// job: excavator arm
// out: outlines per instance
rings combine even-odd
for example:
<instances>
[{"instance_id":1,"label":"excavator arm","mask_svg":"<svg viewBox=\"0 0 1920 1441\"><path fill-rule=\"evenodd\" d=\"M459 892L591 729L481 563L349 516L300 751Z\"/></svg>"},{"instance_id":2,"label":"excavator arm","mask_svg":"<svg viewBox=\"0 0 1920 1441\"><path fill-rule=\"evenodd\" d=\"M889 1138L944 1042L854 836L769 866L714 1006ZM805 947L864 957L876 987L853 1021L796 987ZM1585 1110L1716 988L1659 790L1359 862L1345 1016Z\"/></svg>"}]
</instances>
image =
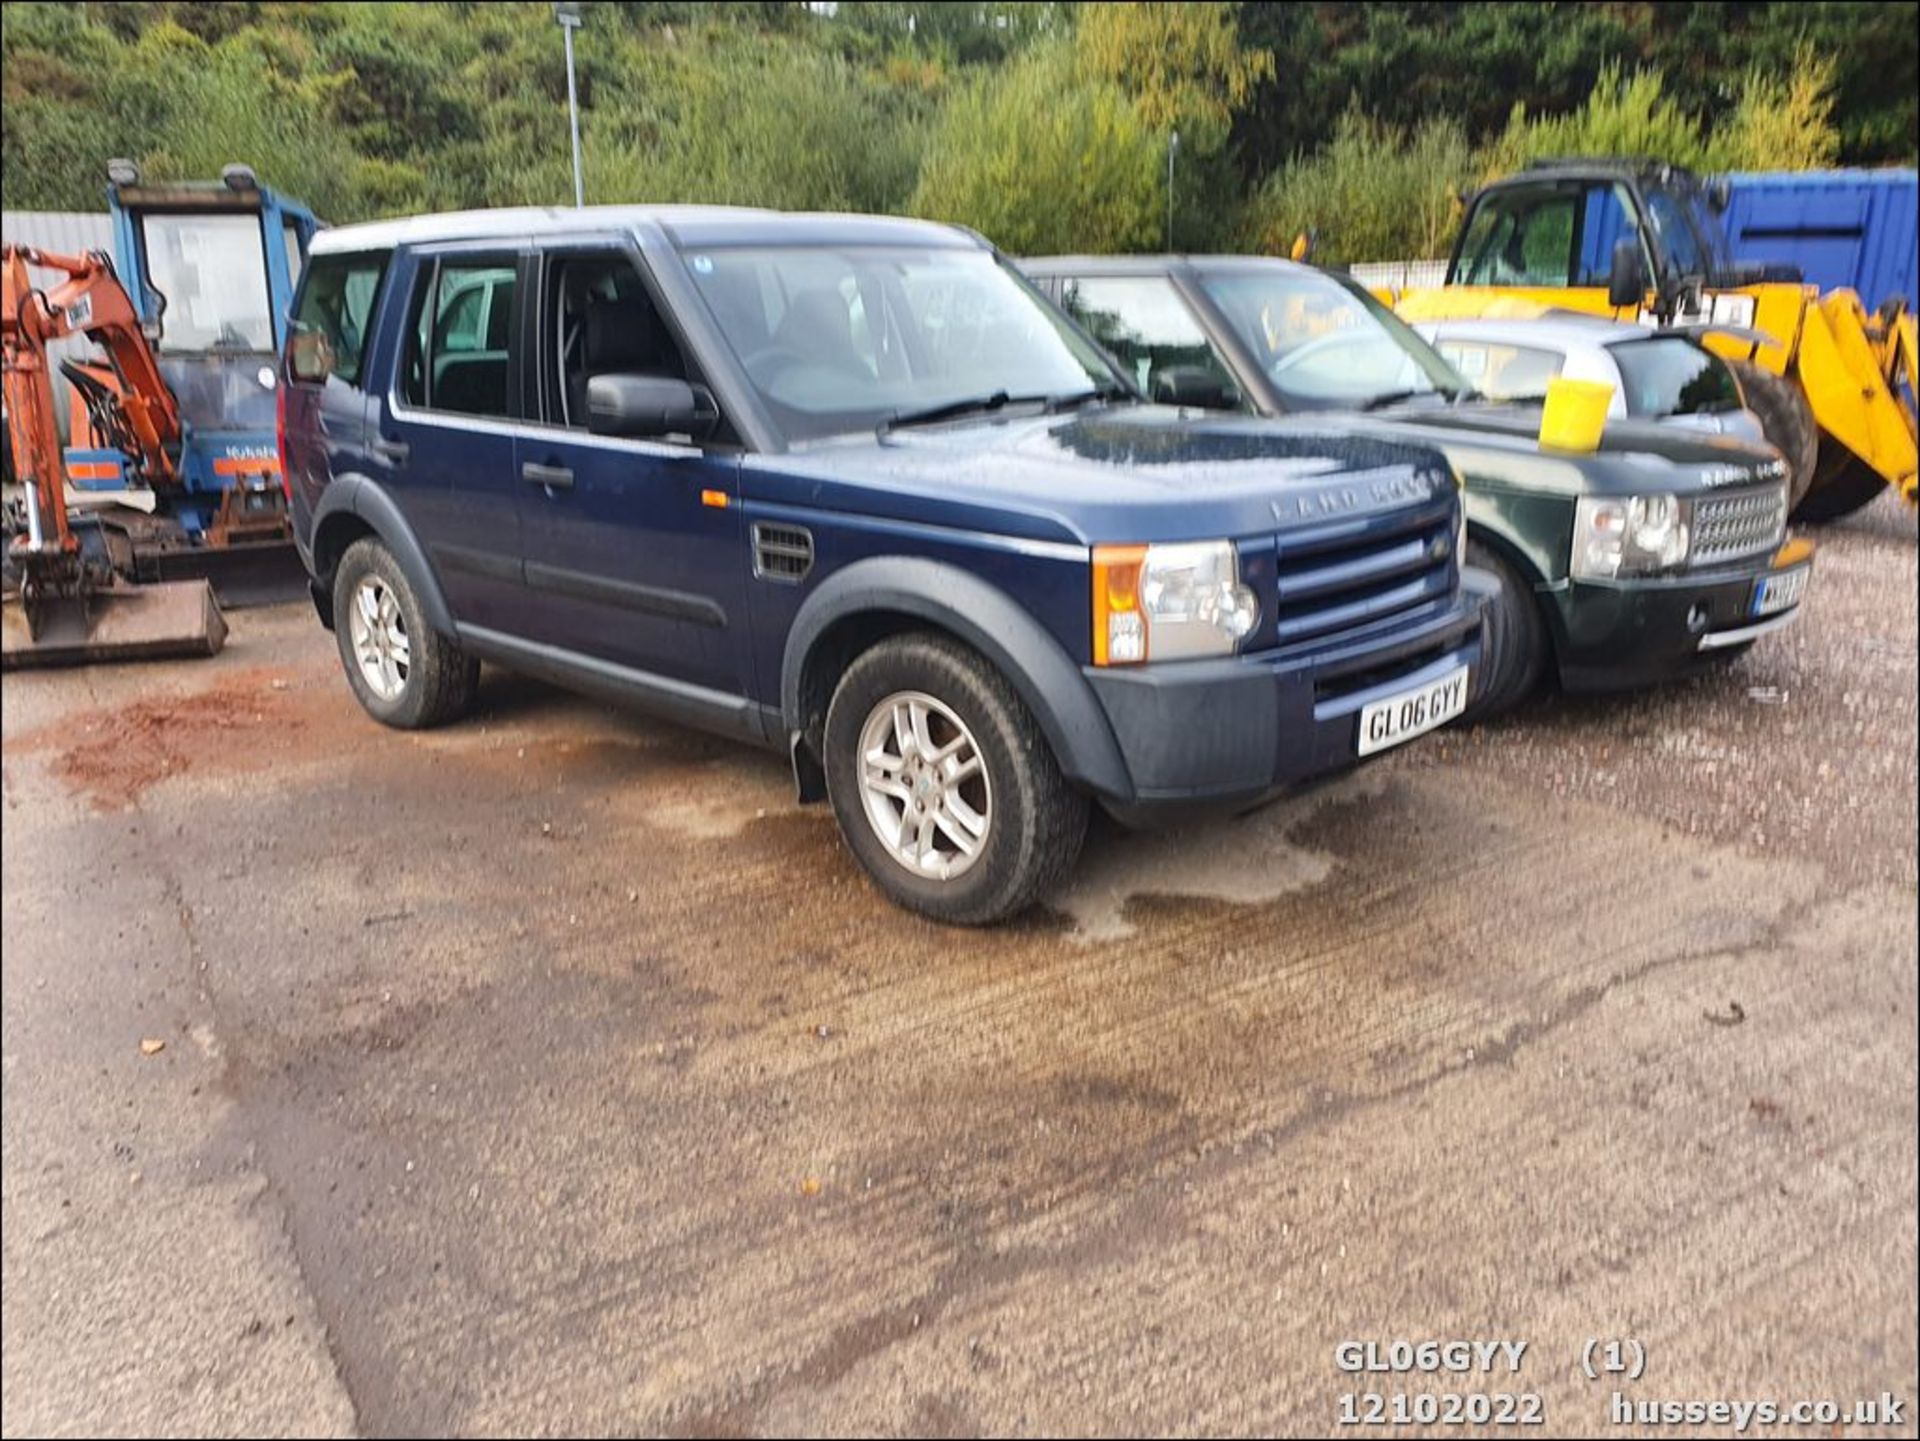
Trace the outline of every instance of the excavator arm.
<instances>
[{"instance_id":1,"label":"excavator arm","mask_svg":"<svg viewBox=\"0 0 1920 1441\"><path fill-rule=\"evenodd\" d=\"M101 347L119 380L117 402L124 415L124 432L134 444L129 459L142 480L152 487L177 483L175 456L181 435L181 416L129 296L117 278L109 259L99 251L77 257L16 247L8 256L6 314L10 329L38 351L38 372L53 384L46 362L46 344L71 335L84 335ZM44 292L30 288L26 266L63 272L66 278Z\"/></svg>"},{"instance_id":2,"label":"excavator arm","mask_svg":"<svg viewBox=\"0 0 1920 1441\"><path fill-rule=\"evenodd\" d=\"M17 568L26 635L19 635L8 613L2 654L6 665L154 655L213 654L227 631L205 582L131 589L117 585L110 566L87 554L68 523L63 451L58 431L47 345L66 336L85 335L103 347L116 381L119 431L133 442L128 458L150 487L178 484L175 456L181 435L180 416L129 298L104 254L70 256L7 245L0 252L0 364L15 476L24 489L25 533L14 538L7 557ZM65 279L45 291L33 285L30 265L64 273Z\"/></svg>"}]
</instances>

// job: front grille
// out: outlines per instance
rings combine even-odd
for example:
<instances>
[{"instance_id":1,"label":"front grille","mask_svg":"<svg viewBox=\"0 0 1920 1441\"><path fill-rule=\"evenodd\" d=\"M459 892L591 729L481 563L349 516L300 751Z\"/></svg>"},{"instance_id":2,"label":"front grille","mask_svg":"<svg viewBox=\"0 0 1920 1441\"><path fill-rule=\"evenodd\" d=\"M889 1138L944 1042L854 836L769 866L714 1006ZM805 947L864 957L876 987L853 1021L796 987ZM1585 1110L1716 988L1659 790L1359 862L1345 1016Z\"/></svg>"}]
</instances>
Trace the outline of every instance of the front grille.
<instances>
[{"instance_id":1,"label":"front grille","mask_svg":"<svg viewBox=\"0 0 1920 1441\"><path fill-rule=\"evenodd\" d=\"M1694 566L1705 566L1766 552L1779 545L1784 536L1787 502L1784 486L1774 486L1763 490L1703 498L1694 506L1692 546L1689 563Z\"/></svg>"},{"instance_id":2,"label":"front grille","mask_svg":"<svg viewBox=\"0 0 1920 1441\"><path fill-rule=\"evenodd\" d=\"M1377 517L1278 536L1276 643L1284 648L1375 625L1446 599L1456 585L1458 560L1455 555L1457 512L1451 498L1411 508L1381 525Z\"/></svg>"},{"instance_id":3,"label":"front grille","mask_svg":"<svg viewBox=\"0 0 1920 1441\"><path fill-rule=\"evenodd\" d=\"M793 582L803 579L811 569L814 557L813 539L809 531L801 527L767 523L755 523L752 528L755 575L763 578Z\"/></svg>"}]
</instances>

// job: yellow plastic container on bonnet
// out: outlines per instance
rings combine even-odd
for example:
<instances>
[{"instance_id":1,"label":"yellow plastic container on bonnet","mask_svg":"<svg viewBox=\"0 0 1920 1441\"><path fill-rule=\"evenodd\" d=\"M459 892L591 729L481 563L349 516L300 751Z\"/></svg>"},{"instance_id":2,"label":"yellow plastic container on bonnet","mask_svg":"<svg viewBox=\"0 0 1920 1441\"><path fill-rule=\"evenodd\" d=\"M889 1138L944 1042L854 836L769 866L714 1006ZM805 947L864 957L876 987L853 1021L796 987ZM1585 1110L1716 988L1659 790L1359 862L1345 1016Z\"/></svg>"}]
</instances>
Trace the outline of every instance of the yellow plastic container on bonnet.
<instances>
[{"instance_id":1,"label":"yellow plastic container on bonnet","mask_svg":"<svg viewBox=\"0 0 1920 1441\"><path fill-rule=\"evenodd\" d=\"M1599 446L1615 387L1607 383L1555 377L1548 384L1539 433L1540 447L1572 452L1592 452Z\"/></svg>"}]
</instances>

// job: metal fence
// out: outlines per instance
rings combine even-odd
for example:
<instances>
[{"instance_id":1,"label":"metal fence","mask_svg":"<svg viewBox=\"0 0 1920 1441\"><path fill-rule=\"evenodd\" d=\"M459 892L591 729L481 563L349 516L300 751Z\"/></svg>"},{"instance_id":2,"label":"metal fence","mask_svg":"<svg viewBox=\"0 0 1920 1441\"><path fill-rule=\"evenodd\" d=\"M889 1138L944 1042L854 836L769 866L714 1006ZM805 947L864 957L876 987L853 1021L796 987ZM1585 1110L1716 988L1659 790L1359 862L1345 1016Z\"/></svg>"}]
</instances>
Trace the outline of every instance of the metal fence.
<instances>
[{"instance_id":1,"label":"metal fence","mask_svg":"<svg viewBox=\"0 0 1920 1441\"><path fill-rule=\"evenodd\" d=\"M1443 285L1448 262L1444 259L1361 263L1348 266L1349 272L1354 279L1367 288L1392 287L1404 289L1437 287Z\"/></svg>"},{"instance_id":2,"label":"metal fence","mask_svg":"<svg viewBox=\"0 0 1920 1441\"><path fill-rule=\"evenodd\" d=\"M0 242L76 256L90 250L113 251L111 217L106 213L0 210ZM70 338L53 343L49 348L49 358L56 377L61 360L84 358L93 351L92 343L82 338ZM61 380L55 384L55 403L63 435L68 423L69 387ZM36 286L49 287L61 278L57 273L30 266L30 276Z\"/></svg>"}]
</instances>

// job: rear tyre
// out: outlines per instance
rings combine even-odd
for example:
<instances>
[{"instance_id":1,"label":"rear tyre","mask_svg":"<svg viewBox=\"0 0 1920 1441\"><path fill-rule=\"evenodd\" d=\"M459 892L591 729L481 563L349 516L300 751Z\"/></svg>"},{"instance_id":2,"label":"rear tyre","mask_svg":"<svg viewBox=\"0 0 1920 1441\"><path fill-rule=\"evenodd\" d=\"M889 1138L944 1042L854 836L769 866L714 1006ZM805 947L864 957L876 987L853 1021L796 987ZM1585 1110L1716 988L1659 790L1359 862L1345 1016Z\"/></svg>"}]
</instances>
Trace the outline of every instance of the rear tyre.
<instances>
[{"instance_id":1,"label":"rear tyre","mask_svg":"<svg viewBox=\"0 0 1920 1441\"><path fill-rule=\"evenodd\" d=\"M1492 718L1511 708L1534 690L1545 667L1547 642L1544 626L1529 583L1511 563L1483 542L1469 538L1467 550L1467 563L1495 574L1500 582L1500 594L1487 608L1483 630L1481 659L1471 686L1467 718L1476 721Z\"/></svg>"},{"instance_id":2,"label":"rear tyre","mask_svg":"<svg viewBox=\"0 0 1920 1441\"><path fill-rule=\"evenodd\" d=\"M945 923L990 925L1020 911L1061 882L1078 858L1088 824L1088 799L1067 785L1043 732L1008 682L977 653L946 637L920 633L887 638L856 658L840 680L829 707L823 744L828 791L844 840L874 883L895 903Z\"/></svg>"},{"instance_id":3,"label":"rear tyre","mask_svg":"<svg viewBox=\"0 0 1920 1441\"><path fill-rule=\"evenodd\" d=\"M1811 491L1800 504L1795 518L1810 524L1826 523L1843 518L1873 502L1889 487L1877 473L1834 441L1824 439L1821 444L1822 461L1819 477Z\"/></svg>"},{"instance_id":4,"label":"rear tyre","mask_svg":"<svg viewBox=\"0 0 1920 1441\"><path fill-rule=\"evenodd\" d=\"M349 547L339 562L332 585L336 640L349 684L365 710L382 723L401 729L429 728L454 719L467 710L478 687L479 662L431 627L412 585L389 550L379 540L367 536Z\"/></svg>"},{"instance_id":5,"label":"rear tyre","mask_svg":"<svg viewBox=\"0 0 1920 1441\"><path fill-rule=\"evenodd\" d=\"M1787 464L1789 481L1789 514L1794 514L1814 484L1819 461L1820 434L1808 403L1797 384L1750 361L1732 360L1726 361L1737 377L1748 408L1759 419L1767 441L1780 451Z\"/></svg>"}]
</instances>

